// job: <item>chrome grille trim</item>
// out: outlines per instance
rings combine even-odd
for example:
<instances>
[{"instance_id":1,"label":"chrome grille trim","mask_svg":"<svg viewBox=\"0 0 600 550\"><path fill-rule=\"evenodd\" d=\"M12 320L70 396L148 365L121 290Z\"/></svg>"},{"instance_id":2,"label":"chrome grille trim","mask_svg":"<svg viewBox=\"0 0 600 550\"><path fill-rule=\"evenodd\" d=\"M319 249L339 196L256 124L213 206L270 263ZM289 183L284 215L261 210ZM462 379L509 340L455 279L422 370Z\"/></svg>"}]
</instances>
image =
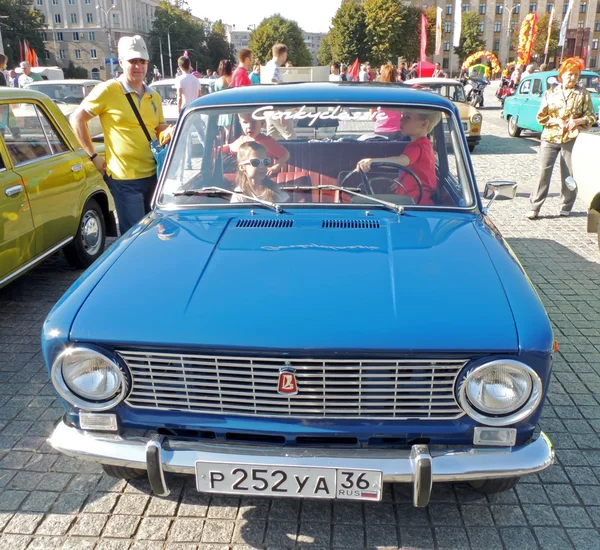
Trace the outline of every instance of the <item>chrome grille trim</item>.
<instances>
[{"instance_id":1,"label":"chrome grille trim","mask_svg":"<svg viewBox=\"0 0 600 550\"><path fill-rule=\"evenodd\" d=\"M455 399L454 388L457 376L467 363L466 359L313 359L219 356L121 350L119 354L132 372L132 389L125 402L132 408L265 417L355 419L454 420L465 414ZM298 395L288 396L276 393L280 368L295 368L299 391Z\"/></svg>"}]
</instances>

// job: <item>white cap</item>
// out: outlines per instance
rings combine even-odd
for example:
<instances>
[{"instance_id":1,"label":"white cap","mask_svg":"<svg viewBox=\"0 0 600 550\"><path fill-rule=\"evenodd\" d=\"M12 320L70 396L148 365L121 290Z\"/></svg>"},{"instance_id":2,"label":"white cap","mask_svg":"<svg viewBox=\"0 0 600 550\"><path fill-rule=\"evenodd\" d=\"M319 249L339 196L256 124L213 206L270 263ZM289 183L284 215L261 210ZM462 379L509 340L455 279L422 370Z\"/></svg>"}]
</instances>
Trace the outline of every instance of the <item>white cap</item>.
<instances>
[{"instance_id":1,"label":"white cap","mask_svg":"<svg viewBox=\"0 0 600 550\"><path fill-rule=\"evenodd\" d=\"M132 59L140 59L149 60L149 54L144 39L138 35L133 36L125 36L120 38L118 44L118 55L119 59L127 60L128 61Z\"/></svg>"}]
</instances>

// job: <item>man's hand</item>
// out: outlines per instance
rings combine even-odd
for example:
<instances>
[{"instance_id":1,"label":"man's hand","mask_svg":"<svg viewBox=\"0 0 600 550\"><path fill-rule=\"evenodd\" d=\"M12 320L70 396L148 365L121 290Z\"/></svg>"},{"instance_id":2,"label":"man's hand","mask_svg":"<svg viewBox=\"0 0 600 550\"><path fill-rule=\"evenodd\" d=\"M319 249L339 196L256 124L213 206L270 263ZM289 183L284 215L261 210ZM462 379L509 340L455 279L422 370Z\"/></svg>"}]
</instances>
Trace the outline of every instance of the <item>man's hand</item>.
<instances>
[{"instance_id":1,"label":"man's hand","mask_svg":"<svg viewBox=\"0 0 600 550\"><path fill-rule=\"evenodd\" d=\"M100 173L104 176L106 173L106 163L104 158L99 155L93 159L93 163Z\"/></svg>"},{"instance_id":2,"label":"man's hand","mask_svg":"<svg viewBox=\"0 0 600 550\"><path fill-rule=\"evenodd\" d=\"M563 119L556 117L552 118L551 118L549 122L553 125L557 126L560 128L564 129L565 127L565 123Z\"/></svg>"},{"instance_id":3,"label":"man's hand","mask_svg":"<svg viewBox=\"0 0 600 550\"><path fill-rule=\"evenodd\" d=\"M363 159L358 162L356 168L360 170L361 169L365 172L369 172L371 169L371 165L374 160L375 159L369 158L365 158L367 159Z\"/></svg>"},{"instance_id":4,"label":"man's hand","mask_svg":"<svg viewBox=\"0 0 600 550\"><path fill-rule=\"evenodd\" d=\"M566 127L569 132L570 132L575 129L580 125L580 119L574 119L572 118L568 120Z\"/></svg>"}]
</instances>

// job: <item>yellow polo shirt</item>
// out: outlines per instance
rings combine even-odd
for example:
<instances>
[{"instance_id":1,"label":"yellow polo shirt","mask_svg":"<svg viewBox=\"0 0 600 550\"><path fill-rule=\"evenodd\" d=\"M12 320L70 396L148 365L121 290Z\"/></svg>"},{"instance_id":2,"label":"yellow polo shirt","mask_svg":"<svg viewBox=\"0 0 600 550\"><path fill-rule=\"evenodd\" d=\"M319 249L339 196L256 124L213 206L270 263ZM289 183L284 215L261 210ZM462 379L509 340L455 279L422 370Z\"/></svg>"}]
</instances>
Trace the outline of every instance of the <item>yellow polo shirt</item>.
<instances>
[{"instance_id":1,"label":"yellow polo shirt","mask_svg":"<svg viewBox=\"0 0 600 550\"><path fill-rule=\"evenodd\" d=\"M122 80L112 79L97 85L83 101L81 105L88 113L99 116L103 130L106 153L107 173L116 179L138 179L151 176L156 173L156 163L147 139L125 95L130 92L139 112L152 139L156 139L156 127L165 123L160 95L145 84L145 90L142 98Z\"/></svg>"}]
</instances>

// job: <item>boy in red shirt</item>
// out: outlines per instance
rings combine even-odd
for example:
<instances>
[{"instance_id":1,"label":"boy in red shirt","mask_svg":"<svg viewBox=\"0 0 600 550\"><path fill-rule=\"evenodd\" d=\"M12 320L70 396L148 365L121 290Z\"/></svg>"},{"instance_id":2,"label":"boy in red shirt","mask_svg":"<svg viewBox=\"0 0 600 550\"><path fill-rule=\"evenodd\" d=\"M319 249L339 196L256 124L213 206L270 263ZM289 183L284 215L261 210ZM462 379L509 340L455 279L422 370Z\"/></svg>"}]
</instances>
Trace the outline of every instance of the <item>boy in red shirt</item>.
<instances>
[{"instance_id":1,"label":"boy in red shirt","mask_svg":"<svg viewBox=\"0 0 600 550\"><path fill-rule=\"evenodd\" d=\"M417 175L423 186L422 198L417 204L424 205L434 205L432 195L437 191L437 181L435 169L436 163L433 147L428 135L441 120L442 115L439 111L420 109L404 109L402 113L401 126L401 133L411 139L399 156L384 158L367 158L359 161L357 167L366 172L370 171L372 162L392 162L409 168ZM405 194L413 198L416 204L419 196L419 187L415 179L406 172L400 171L399 180L403 187L398 186L396 190L397 194Z\"/></svg>"},{"instance_id":2,"label":"boy in red shirt","mask_svg":"<svg viewBox=\"0 0 600 550\"><path fill-rule=\"evenodd\" d=\"M266 149L268 158L271 158L271 164L268 168L267 173L267 177L271 177L281 171L285 167L290 156L289 152L273 138L262 133L262 121L254 119L251 113L243 113L238 115L243 133L237 140L230 144L223 147L223 152L230 152L237 155L239 147L244 143L251 141L259 143Z\"/></svg>"},{"instance_id":3,"label":"boy in red shirt","mask_svg":"<svg viewBox=\"0 0 600 550\"><path fill-rule=\"evenodd\" d=\"M249 86L252 84L248 72L252 69L253 59L253 54L251 50L246 48L240 50L238 56L239 64L233 73L231 82L229 87L232 88L244 86Z\"/></svg>"}]
</instances>

